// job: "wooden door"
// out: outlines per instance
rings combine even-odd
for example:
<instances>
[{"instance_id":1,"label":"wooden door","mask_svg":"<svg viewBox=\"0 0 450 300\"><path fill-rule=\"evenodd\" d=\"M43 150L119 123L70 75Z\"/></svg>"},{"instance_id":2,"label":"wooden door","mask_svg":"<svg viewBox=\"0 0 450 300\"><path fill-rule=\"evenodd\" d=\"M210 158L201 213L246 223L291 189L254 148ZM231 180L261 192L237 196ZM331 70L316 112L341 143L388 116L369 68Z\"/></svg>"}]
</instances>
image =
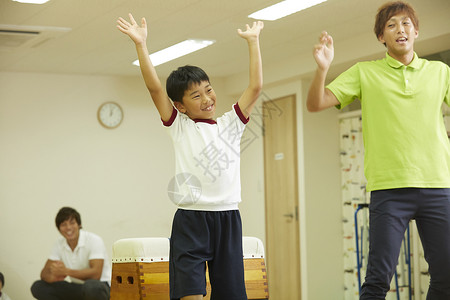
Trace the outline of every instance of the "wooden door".
<instances>
[{"instance_id":1,"label":"wooden door","mask_svg":"<svg viewBox=\"0 0 450 300\"><path fill-rule=\"evenodd\" d=\"M298 207L297 144L295 95L264 102L263 106L264 126L265 195L266 213L266 251L269 288L269 296L271 300L293 300L300 299L300 260Z\"/></svg>"}]
</instances>

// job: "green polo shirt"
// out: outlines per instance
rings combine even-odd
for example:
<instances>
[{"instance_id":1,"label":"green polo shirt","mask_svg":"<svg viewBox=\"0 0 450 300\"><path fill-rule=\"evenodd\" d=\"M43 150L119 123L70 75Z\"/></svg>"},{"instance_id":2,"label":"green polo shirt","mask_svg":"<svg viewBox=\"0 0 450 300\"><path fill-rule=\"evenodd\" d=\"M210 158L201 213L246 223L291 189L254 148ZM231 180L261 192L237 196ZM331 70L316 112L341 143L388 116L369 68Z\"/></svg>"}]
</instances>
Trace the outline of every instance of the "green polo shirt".
<instances>
[{"instance_id":1,"label":"green polo shirt","mask_svg":"<svg viewBox=\"0 0 450 300\"><path fill-rule=\"evenodd\" d=\"M337 98L340 103L337 107L341 109L356 99L360 99L362 110L362 125L365 151L364 164L365 175L368 182L367 191L409 187L436 188L450 188L450 151L449 142L441 110L443 101L449 106L450 100L450 67L444 63L422 59L415 54L412 62L407 67L387 54L384 59L357 63L334 80L327 87Z\"/></svg>"}]
</instances>

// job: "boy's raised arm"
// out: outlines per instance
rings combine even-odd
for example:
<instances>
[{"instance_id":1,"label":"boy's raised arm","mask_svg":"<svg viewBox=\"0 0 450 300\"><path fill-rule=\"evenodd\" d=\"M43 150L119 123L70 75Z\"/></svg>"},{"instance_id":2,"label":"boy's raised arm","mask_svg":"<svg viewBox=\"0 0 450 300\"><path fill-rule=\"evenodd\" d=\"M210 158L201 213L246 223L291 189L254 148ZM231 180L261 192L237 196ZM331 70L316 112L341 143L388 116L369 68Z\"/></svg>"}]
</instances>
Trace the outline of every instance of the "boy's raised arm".
<instances>
[{"instance_id":1,"label":"boy's raised arm","mask_svg":"<svg viewBox=\"0 0 450 300\"><path fill-rule=\"evenodd\" d=\"M249 49L249 59L250 63L249 76L249 84L247 88L241 96L238 102L240 108L245 117L249 117L252 110L255 105L263 86L263 81L262 62L259 41L259 35L264 26L263 21L253 22L252 28L248 24L245 31L238 29L238 34L243 38L247 40Z\"/></svg>"},{"instance_id":2,"label":"boy's raised arm","mask_svg":"<svg viewBox=\"0 0 450 300\"><path fill-rule=\"evenodd\" d=\"M326 32L323 31L319 39L319 44L315 46L313 54L317 64L317 69L309 90L307 98L307 109L312 112L319 111L339 104L339 102L335 96L330 90L325 88L325 82L328 71L334 56L333 38Z\"/></svg>"},{"instance_id":3,"label":"boy's raised arm","mask_svg":"<svg viewBox=\"0 0 450 300\"><path fill-rule=\"evenodd\" d=\"M173 107L166 92L162 87L161 83L158 77L155 69L150 59L146 43L147 37L147 26L145 18L142 18L140 27L136 22L131 13L129 14L130 22L120 17L117 21L117 28L132 39L135 44L140 66L140 69L146 85L151 95L151 97L163 121L168 121L172 115Z\"/></svg>"}]
</instances>

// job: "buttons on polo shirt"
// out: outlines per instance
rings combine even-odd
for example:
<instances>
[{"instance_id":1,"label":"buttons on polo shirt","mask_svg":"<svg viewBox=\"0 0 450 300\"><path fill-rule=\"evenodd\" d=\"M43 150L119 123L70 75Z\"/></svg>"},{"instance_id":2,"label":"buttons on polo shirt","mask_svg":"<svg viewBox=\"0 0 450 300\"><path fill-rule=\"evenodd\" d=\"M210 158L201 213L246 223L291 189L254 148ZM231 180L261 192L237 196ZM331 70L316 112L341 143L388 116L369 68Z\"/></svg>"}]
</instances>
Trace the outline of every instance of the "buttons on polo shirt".
<instances>
[{"instance_id":1,"label":"buttons on polo shirt","mask_svg":"<svg viewBox=\"0 0 450 300\"><path fill-rule=\"evenodd\" d=\"M410 84L409 75L411 74L409 74L412 70L410 69L406 66L402 66L403 75L404 81L404 85L405 87L404 92L406 95L414 93L413 92L413 88L411 82Z\"/></svg>"}]
</instances>

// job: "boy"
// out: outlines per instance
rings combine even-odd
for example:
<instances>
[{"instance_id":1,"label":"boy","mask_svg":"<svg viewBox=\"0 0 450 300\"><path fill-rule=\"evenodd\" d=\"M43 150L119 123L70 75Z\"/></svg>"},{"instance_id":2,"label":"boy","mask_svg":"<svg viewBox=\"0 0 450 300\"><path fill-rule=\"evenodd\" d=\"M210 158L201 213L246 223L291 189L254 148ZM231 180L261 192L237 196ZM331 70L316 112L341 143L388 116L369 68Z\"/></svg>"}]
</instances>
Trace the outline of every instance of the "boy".
<instances>
[{"instance_id":1,"label":"boy","mask_svg":"<svg viewBox=\"0 0 450 300\"><path fill-rule=\"evenodd\" d=\"M185 181L200 183L201 186L188 186L188 194L182 195L181 200L174 201L179 207L174 217L170 242L170 299L202 299L206 293L205 270L207 261L212 289L211 299L221 299L234 300L247 299L245 290L242 247L242 229L238 206L240 195L239 145L243 131L262 88L262 65L259 44L259 36L263 26L263 22L254 22L252 27L248 26L245 31L238 30L238 34L248 42L250 61L250 80L249 85L231 111L213 121L216 104L216 95L205 72L197 67L189 66L181 67L171 73L166 84L167 95L163 89L148 54L146 45L147 27L145 17L139 25L129 13L130 22L120 17L118 21L118 29L129 36L135 43L143 78L161 118L173 141L175 150L177 179L180 175L185 176Z\"/></svg>"},{"instance_id":2,"label":"boy","mask_svg":"<svg viewBox=\"0 0 450 300\"><path fill-rule=\"evenodd\" d=\"M448 66L440 62L432 62L419 58L412 48L418 35L419 25L415 11L409 4L399 1L386 3L379 8L374 28L377 38L387 49L386 57L381 60L357 63L325 87L325 78L334 56L333 38L324 31L320 37L320 44L315 47L314 56L318 67L307 97L307 107L309 111L318 111L334 106L341 108L349 104L356 98L360 99L362 110L362 121L365 151L365 174L368 182L366 190L371 191L369 236L370 244L367 273L359 299L385 299L398 259L399 251L406 227L411 219L415 219L423 246L431 277L427 299L450 299L450 152L449 143L441 112L442 103L450 104L450 71Z\"/></svg>"},{"instance_id":3,"label":"boy","mask_svg":"<svg viewBox=\"0 0 450 300\"><path fill-rule=\"evenodd\" d=\"M56 226L62 237L56 242L50 255L41 273L41 280L36 281L31 288L31 292L36 299L49 300L71 300L108 300L110 292L111 266L103 240L97 235L81 229L81 218L79 213L74 209L70 207L63 207L59 211L55 219ZM71 282L64 281L68 275Z\"/></svg>"}]
</instances>

